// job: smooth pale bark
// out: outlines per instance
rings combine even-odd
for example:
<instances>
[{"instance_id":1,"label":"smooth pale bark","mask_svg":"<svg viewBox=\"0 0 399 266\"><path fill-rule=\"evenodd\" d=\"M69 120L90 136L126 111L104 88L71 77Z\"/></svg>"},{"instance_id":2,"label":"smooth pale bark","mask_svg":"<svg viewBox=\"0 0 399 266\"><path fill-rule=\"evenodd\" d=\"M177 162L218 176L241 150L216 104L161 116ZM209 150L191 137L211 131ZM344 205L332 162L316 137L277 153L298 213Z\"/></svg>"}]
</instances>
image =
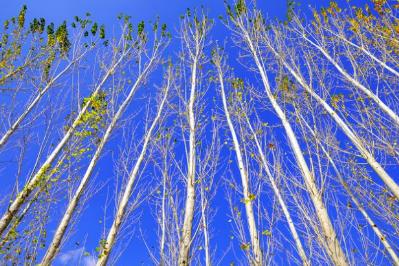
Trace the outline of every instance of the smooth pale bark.
<instances>
[{"instance_id":1,"label":"smooth pale bark","mask_svg":"<svg viewBox=\"0 0 399 266\"><path fill-rule=\"evenodd\" d=\"M17 216L13 223L8 231L2 239L0 243L0 250L2 250L4 246L11 238L11 232L16 230L18 226L30 209L32 205L37 199L40 194L40 191L37 191L31 200L27 203L25 207L21 212L19 216Z\"/></svg>"},{"instance_id":2,"label":"smooth pale bark","mask_svg":"<svg viewBox=\"0 0 399 266\"><path fill-rule=\"evenodd\" d=\"M113 223L110 229L104 246L102 251L96 264L98 266L105 266L109 258L112 249L115 243L116 238L126 212L127 205L133 189L133 186L138 175L142 163L145 157L150 141L152 137L152 134L161 118L162 112L167 100L169 89L171 85L170 82L171 77L169 74L168 79L168 83L165 88L164 95L162 99L156 116L151 125L149 129L146 133L141 151L132 171L129 176L128 182L124 190L123 195L119 204L117 210Z\"/></svg>"},{"instance_id":3,"label":"smooth pale bark","mask_svg":"<svg viewBox=\"0 0 399 266\"><path fill-rule=\"evenodd\" d=\"M117 61L112 64L112 65L107 71L99 84L92 93L91 96L86 103L82 108L78 114L74 121L60 141L55 148L47 158L35 175L31 178L24 188L16 197L3 215L0 221L0 236L1 236L11 221L14 216L18 212L20 208L26 201L39 182L44 178L47 179L46 175L52 164L73 134L76 128L79 124L83 115L87 110L90 106L93 98L97 96L100 90L106 81L114 72L116 68L122 61L131 49L127 49L126 51L121 54Z\"/></svg>"},{"instance_id":4,"label":"smooth pale bark","mask_svg":"<svg viewBox=\"0 0 399 266\"><path fill-rule=\"evenodd\" d=\"M161 230L160 251L160 266L164 266L165 264L165 256L164 251L165 251L166 231L166 196L167 198L166 184L168 167L167 162L167 154L165 154L165 157L163 163L163 190L162 194L161 215Z\"/></svg>"},{"instance_id":5,"label":"smooth pale bark","mask_svg":"<svg viewBox=\"0 0 399 266\"><path fill-rule=\"evenodd\" d=\"M17 229L20 224L24 219L31 209L32 205L33 207L35 202L36 203L42 193L42 190L38 190L37 189L31 199L27 202L22 211L16 216L12 219L10 227L6 233L4 233L4 237L1 238L0 246L0 250L2 250L4 245L7 244L8 241L12 240L12 231L13 233L17 232ZM55 168L59 169L64 162L64 161L66 157L64 154L57 163ZM55 173L56 175L55 171L50 171L50 175L52 178ZM11 245L14 243L10 243Z\"/></svg>"},{"instance_id":6,"label":"smooth pale bark","mask_svg":"<svg viewBox=\"0 0 399 266\"><path fill-rule=\"evenodd\" d=\"M206 209L207 209L208 202L206 198L205 192L202 183L201 186L201 214L202 228L204 236L204 240L205 260L205 265L207 266L211 266L210 247L209 242L210 244L210 239L209 235L208 224Z\"/></svg>"},{"instance_id":7,"label":"smooth pale bark","mask_svg":"<svg viewBox=\"0 0 399 266\"><path fill-rule=\"evenodd\" d=\"M270 88L269 82L265 70L253 43L247 31L244 27L243 24L238 22L237 24L242 32L245 43L246 42L260 74L264 87L266 93L272 105L274 110L281 121L287 135L288 140L304 179L308 191L314 206L323 234L323 236L328 254L335 265L348 265L346 256L341 247L326 208L323 202L322 194L316 184L314 176L310 171L303 154L295 134L284 112L277 102Z\"/></svg>"},{"instance_id":8,"label":"smooth pale bark","mask_svg":"<svg viewBox=\"0 0 399 266\"><path fill-rule=\"evenodd\" d=\"M72 218L81 197L86 187L92 173L102 153L103 148L109 139L114 128L128 106L138 88L147 75L153 64L155 59L154 55L148 63L144 69L142 73L140 73L136 81L133 86L132 86L128 95L120 106L118 110L115 114L107 128L105 133L99 144L79 185L73 197L68 205L67 209L58 227L51 243L43 259L42 260L41 265L50 265L52 261L57 254L62 241L68 226Z\"/></svg>"},{"instance_id":9,"label":"smooth pale bark","mask_svg":"<svg viewBox=\"0 0 399 266\"><path fill-rule=\"evenodd\" d=\"M389 66L384 62L379 59L362 45L360 46L353 42L347 39L347 38L340 34L335 33L332 31L328 29L325 30L327 30L336 37L340 38L343 41L349 45L361 51L366 55L376 62L381 66L396 76L399 77L399 72Z\"/></svg>"},{"instance_id":10,"label":"smooth pale bark","mask_svg":"<svg viewBox=\"0 0 399 266\"><path fill-rule=\"evenodd\" d=\"M323 152L329 161L340 181L340 182L349 196L363 216L369 225L373 230L389 254L391 258L394 265L399 266L399 258L392 247L387 240L386 236L380 230L377 225L368 214L366 210L351 191L350 188L344 179L334 161L320 140L315 133L304 119L302 116L301 119L312 134L315 140L317 141Z\"/></svg>"},{"instance_id":11,"label":"smooth pale bark","mask_svg":"<svg viewBox=\"0 0 399 266\"><path fill-rule=\"evenodd\" d=\"M192 65L190 97L187 110L188 114L189 134L189 156L187 161L188 167L187 173L186 198L184 218L181 236L179 246L178 265L180 266L189 265L189 255L192 238L192 225L194 216L195 198L195 184L196 162L196 137L194 109L197 81L197 66L200 54L200 48L198 43L196 43L196 53L195 53Z\"/></svg>"},{"instance_id":12,"label":"smooth pale bark","mask_svg":"<svg viewBox=\"0 0 399 266\"><path fill-rule=\"evenodd\" d=\"M375 94L370 90L363 85L356 79L346 72L338 63L338 62L333 59L324 48L317 44L312 41L304 35L302 33L302 38L304 39L312 45L322 53L325 57L341 74L347 80L371 99L391 118L396 125L397 126L399 126L399 116L390 108Z\"/></svg>"},{"instance_id":13,"label":"smooth pale bark","mask_svg":"<svg viewBox=\"0 0 399 266\"><path fill-rule=\"evenodd\" d=\"M231 119L230 114L228 110L225 92L224 87L223 75L220 66L216 63L221 90L222 99L224 111L229 129L232 138L237 161L241 178L242 188L242 193L244 197L244 202L249 230L251 242L251 247L254 258L250 262L251 264L256 265L263 266L263 258L262 251L260 246L259 237L254 214L252 200L250 200L250 196L249 179L247 169L245 165L239 141Z\"/></svg>"},{"instance_id":14,"label":"smooth pale bark","mask_svg":"<svg viewBox=\"0 0 399 266\"><path fill-rule=\"evenodd\" d=\"M85 52L77 58L70 62L60 73L50 80L44 88L40 90L38 94L33 100L27 107L24 111L10 127L4 134L1 138L0 141L0 149L5 145L11 136L13 134L14 134L22 122L26 117L34 108L40 101L42 98L46 93L58 79L62 77L70 68L86 54L86 52Z\"/></svg>"},{"instance_id":15,"label":"smooth pale bark","mask_svg":"<svg viewBox=\"0 0 399 266\"><path fill-rule=\"evenodd\" d=\"M285 67L303 88L315 99L321 104L326 111L334 120L341 129L345 134L351 141L359 151L364 159L365 159L395 196L399 199L399 187L396 183L391 177L384 169L375 159L373 155L369 152L362 142L362 141L356 134L335 111L333 108L316 93L315 93L305 81L302 76L295 71L274 49L274 48L269 45L270 50L274 53L277 58L282 62Z\"/></svg>"},{"instance_id":16,"label":"smooth pale bark","mask_svg":"<svg viewBox=\"0 0 399 266\"><path fill-rule=\"evenodd\" d=\"M249 120L247 116L246 118L247 122L257 147L259 156L260 156L263 167L268 177L274 192L282 209L288 224L296 245L298 253L301 258L304 265L310 265L310 262L307 257L293 221L287 206L283 198L271 172L259 141L257 135L253 129Z\"/></svg>"}]
</instances>

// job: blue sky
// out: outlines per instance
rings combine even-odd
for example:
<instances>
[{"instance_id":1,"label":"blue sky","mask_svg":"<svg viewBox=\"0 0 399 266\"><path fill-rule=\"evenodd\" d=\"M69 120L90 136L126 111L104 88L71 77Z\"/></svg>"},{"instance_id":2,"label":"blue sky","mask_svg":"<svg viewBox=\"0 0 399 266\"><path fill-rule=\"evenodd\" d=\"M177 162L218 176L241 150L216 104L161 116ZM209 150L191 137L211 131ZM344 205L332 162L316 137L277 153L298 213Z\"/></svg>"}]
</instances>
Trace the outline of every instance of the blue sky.
<instances>
[{"instance_id":1,"label":"blue sky","mask_svg":"<svg viewBox=\"0 0 399 266\"><path fill-rule=\"evenodd\" d=\"M161 21L167 23L172 34L176 33L180 16L188 8L193 9L202 5L208 10L210 16L216 19L216 25L209 38L223 42L226 37L227 30L217 21L217 16L225 13L223 0L204 0L200 1L190 0L126 0L122 1L92 0L52 0L8 1L0 0L1 7L0 16L0 22L16 14L23 4L28 5L28 18L43 17L48 21L59 23L64 20L71 21L75 15L82 16L89 11L93 20L105 25L108 33L114 28L118 27L117 14L122 13L132 16L133 22L154 20L155 16L160 16ZM101 205L91 200L80 223L79 230L67 244L56 261L56 265L74 265L79 262L85 265L92 265L94 259L92 255L81 257L85 250L82 246L82 239L88 238L88 251L93 254L98 238L97 234L103 226L99 222L102 212ZM137 265L140 261L145 265L150 264L150 260L142 243L134 242L138 240L133 237L132 244L128 246L126 253L120 260L120 265ZM286 9L286 0L264 0L258 1L258 5L269 18L285 19ZM305 11L308 5L319 7L328 5L329 0L306 0L301 2L301 6ZM154 218L148 213L143 213L141 219L144 224ZM216 197L215 202L223 203L225 199L223 195ZM355 4L369 2L358 0L351 2ZM219 246L217 254L221 255L223 247ZM107 166L104 161L98 167ZM136 263L131 264L133 257ZM215 236L220 232L215 231ZM345 3L345 0L337 2ZM226 242L222 239L220 243ZM140 234L136 229L135 233ZM228 236L228 232L223 233ZM79 241L79 246L75 243Z\"/></svg>"},{"instance_id":2,"label":"blue sky","mask_svg":"<svg viewBox=\"0 0 399 266\"><path fill-rule=\"evenodd\" d=\"M167 0L117 0L113 1L105 0L87 0L83 1L77 0L59 0L55 1L49 0L35 0L23 1L19 0L11 1L7 1L1 0L2 8L0 15L1 18L12 16L23 4L27 4L29 8L29 16L38 17L42 16L52 21L59 22L77 15L83 15L87 10L91 13L94 19L106 24L108 26L114 25L117 14L123 12L129 14L135 19L150 20L159 15L161 19L171 24L176 24L180 14L184 13L187 7L192 8L204 6L208 9L211 16L216 16L224 13L224 7L223 0ZM286 11L286 0L258 0L257 5L271 17L275 17L284 18ZM327 6L330 0L305 0L303 1L298 1L302 7L312 6L316 7ZM352 4L366 3L366 0L351 0ZM346 3L346 0L341 0L336 2Z\"/></svg>"}]
</instances>

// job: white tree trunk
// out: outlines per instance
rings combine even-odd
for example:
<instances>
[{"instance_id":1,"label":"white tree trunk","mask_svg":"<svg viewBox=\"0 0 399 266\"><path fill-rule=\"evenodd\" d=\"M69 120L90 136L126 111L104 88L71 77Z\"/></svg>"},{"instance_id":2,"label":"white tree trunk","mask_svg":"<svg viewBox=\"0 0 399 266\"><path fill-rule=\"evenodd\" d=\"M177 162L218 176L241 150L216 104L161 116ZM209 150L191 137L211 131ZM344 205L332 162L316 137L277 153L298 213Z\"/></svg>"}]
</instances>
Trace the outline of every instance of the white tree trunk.
<instances>
[{"instance_id":1,"label":"white tree trunk","mask_svg":"<svg viewBox=\"0 0 399 266\"><path fill-rule=\"evenodd\" d=\"M204 240L205 260L205 265L207 266L211 266L210 247L209 233L207 215L206 211L208 207L208 201L207 201L203 185L201 182L201 214L202 228L204 236Z\"/></svg>"},{"instance_id":2,"label":"white tree trunk","mask_svg":"<svg viewBox=\"0 0 399 266\"><path fill-rule=\"evenodd\" d=\"M165 256L164 251L165 251L166 231L166 200L167 194L166 196L167 191L166 190L167 170L167 162L166 157L167 155L165 154L164 164L163 181L162 203L161 206L161 230L160 251L160 266L164 266L165 264Z\"/></svg>"},{"instance_id":3,"label":"white tree trunk","mask_svg":"<svg viewBox=\"0 0 399 266\"><path fill-rule=\"evenodd\" d=\"M293 69L288 64L271 46L269 46L275 55L281 60L283 64L286 68L302 87L314 98L320 103L327 112L334 120L342 130L345 134L352 142L356 147L364 158L374 170L391 191L398 199L399 197L399 187L396 183L377 161L376 161L374 157L366 148L363 144L361 140L350 127L346 124L329 104L325 101L309 87L301 76Z\"/></svg>"},{"instance_id":4,"label":"white tree trunk","mask_svg":"<svg viewBox=\"0 0 399 266\"><path fill-rule=\"evenodd\" d=\"M221 68L217 65L218 74L220 83L223 105L224 110L227 122L232 138L237 161L241 178L242 186L242 193L244 197L244 202L249 230L251 242L251 248L254 256L253 260L250 264L262 266L263 264L263 258L261 249L259 241L259 235L257 229L253 208L252 204L252 200L250 200L250 194L249 181L247 169L245 165L241 150L240 144L231 119L230 114L228 110L225 92L224 87L223 76Z\"/></svg>"},{"instance_id":5,"label":"white tree trunk","mask_svg":"<svg viewBox=\"0 0 399 266\"><path fill-rule=\"evenodd\" d=\"M348 265L346 257L341 247L326 208L323 202L322 194L317 186L313 175L310 171L307 164L294 132L284 112L277 102L271 90L265 70L261 62L257 52L251 39L244 27L241 27L243 36L248 45L261 77L265 91L274 109L281 121L286 133L291 147L294 153L296 160L301 171L308 191L314 205L324 236L327 252L335 265Z\"/></svg>"},{"instance_id":6,"label":"white tree trunk","mask_svg":"<svg viewBox=\"0 0 399 266\"><path fill-rule=\"evenodd\" d=\"M147 75L152 66L155 59L152 57L150 61L145 68L142 73L140 73L136 81L133 86L132 86L128 95L120 106L118 110L115 114L106 130L103 137L100 142L78 187L73 197L68 205L67 209L58 227L51 243L43 259L41 264L45 266L50 265L57 253L67 228L72 218L81 197L93 171L97 162L101 155L104 147L110 137L112 132L120 118L131 101L136 91L140 85Z\"/></svg>"},{"instance_id":7,"label":"white tree trunk","mask_svg":"<svg viewBox=\"0 0 399 266\"><path fill-rule=\"evenodd\" d=\"M194 58L192 65L190 98L189 99L188 107L189 139L189 149L188 166L187 177L186 198L184 218L181 239L180 237L179 250L178 265L181 266L189 265L189 255L191 243L192 233L192 226L194 214L195 200L195 187L196 165L196 132L195 125L196 127L194 112L194 107L196 94L197 76L197 69L199 49L200 48L196 47L197 52Z\"/></svg>"},{"instance_id":8,"label":"white tree trunk","mask_svg":"<svg viewBox=\"0 0 399 266\"><path fill-rule=\"evenodd\" d=\"M364 45L360 46L353 42L349 40L341 34L339 34L335 33L328 29L325 30L327 30L336 37L340 38L343 41L353 47L360 50L366 55L372 59L376 62L381 66L396 76L399 77L399 72L389 66L384 62L379 59L363 46Z\"/></svg>"},{"instance_id":9,"label":"white tree trunk","mask_svg":"<svg viewBox=\"0 0 399 266\"><path fill-rule=\"evenodd\" d=\"M376 103L393 121L396 125L398 128L399 126L399 116L383 102L382 103L381 99L370 90L363 85L356 79L354 78L345 71L328 53L324 48L310 40L306 36L302 35L303 38L319 50L336 69L347 79L350 83L361 91Z\"/></svg>"},{"instance_id":10,"label":"white tree trunk","mask_svg":"<svg viewBox=\"0 0 399 266\"><path fill-rule=\"evenodd\" d=\"M248 117L246 117L247 122L255 142L264 168L271 184L273 190L283 211L296 245L298 253L301 258L304 265L310 265L310 262L307 257L293 221L283 198L271 172L269 168L268 163L264 154L262 148L255 132L249 121Z\"/></svg>"},{"instance_id":11,"label":"white tree trunk","mask_svg":"<svg viewBox=\"0 0 399 266\"><path fill-rule=\"evenodd\" d=\"M387 240L385 235L381 231L376 224L368 214L367 212L360 202L357 199L350 189L348 185L345 181L344 178L339 171L334 161L331 157L329 153L322 144L320 140L316 134L302 117L301 118L308 129L312 134L314 138L318 143L322 150L331 164L340 181L340 182L349 196L361 213L369 225L373 230L386 249L390 256L394 265L399 266L399 258L392 247Z\"/></svg>"},{"instance_id":12,"label":"white tree trunk","mask_svg":"<svg viewBox=\"0 0 399 266\"><path fill-rule=\"evenodd\" d=\"M101 88L106 81L113 73L115 69L120 63L130 50L130 49L121 54L118 60L108 69L100 83L95 89L91 95L92 96L81 109L70 128L67 131L64 136L60 141L55 148L51 153L35 175L31 178L24 188L16 197L3 215L0 221L0 234L1 236L11 221L13 217L19 210L22 205L26 201L41 179L46 178L47 171L51 168L51 165L54 161L65 145L72 136L75 129L78 125L83 115L87 110L91 104L92 101L91 98L96 97L99 92Z\"/></svg>"},{"instance_id":13,"label":"white tree trunk","mask_svg":"<svg viewBox=\"0 0 399 266\"><path fill-rule=\"evenodd\" d=\"M39 102L41 99L57 80L63 76L70 68L72 66L83 57L86 53L84 53L77 58L71 61L60 73L50 80L44 88L40 90L38 94L33 100L27 107L24 111L10 127L4 134L1 138L0 141L0 149L4 146L13 133L14 134L22 122L25 118L34 108Z\"/></svg>"},{"instance_id":14,"label":"white tree trunk","mask_svg":"<svg viewBox=\"0 0 399 266\"><path fill-rule=\"evenodd\" d=\"M109 258L112 249L115 243L116 238L124 217L126 210L133 188L135 181L140 169L142 163L145 157L149 143L152 137L152 134L156 127L161 117L164 106L167 100L169 90L170 86L170 74L168 77L168 83L165 88L164 95L162 99L156 116L151 125L149 129L145 134L143 145L141 151L132 171L129 176L128 183L127 183L120 202L118 205L117 211L112 225L110 229L104 246L102 251L96 264L98 266L105 266Z\"/></svg>"}]
</instances>

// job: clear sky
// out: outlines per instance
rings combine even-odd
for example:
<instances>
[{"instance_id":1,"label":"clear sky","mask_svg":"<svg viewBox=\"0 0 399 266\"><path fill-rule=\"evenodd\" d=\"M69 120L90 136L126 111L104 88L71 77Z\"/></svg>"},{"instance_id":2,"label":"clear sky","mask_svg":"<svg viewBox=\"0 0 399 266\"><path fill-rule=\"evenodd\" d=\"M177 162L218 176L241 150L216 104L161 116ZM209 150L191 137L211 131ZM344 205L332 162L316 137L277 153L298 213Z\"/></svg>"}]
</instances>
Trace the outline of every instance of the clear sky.
<instances>
[{"instance_id":1,"label":"clear sky","mask_svg":"<svg viewBox=\"0 0 399 266\"><path fill-rule=\"evenodd\" d=\"M188 8L193 9L202 5L208 10L210 16L214 18L217 22L210 38L222 41L226 38L224 26L218 23L217 16L225 14L223 0L112 0L18 0L0 0L0 21L1 23L6 19L17 14L23 4L28 5L28 19L35 17L44 17L48 21L59 23L64 20L71 21L75 15L82 16L89 11L93 20L105 25L108 33L111 29L118 26L118 22L116 18L121 12L131 16L134 23L141 20L149 21L159 16L162 22L168 23L169 29L173 29L172 34L176 32L180 15ZM77 241L82 241L83 238L87 237L87 242L90 247L89 252L94 252L95 242L98 241L98 236L91 234L92 228L96 232L102 227L98 221L101 214L101 206L96 206L95 202L90 202L87 208L89 209L84 215L80 226L80 230L65 247L56 261L56 265L74 265L77 263L76 258L82 254L83 248L81 243L76 244ZM135 238L133 238L132 243L120 261L120 265L150 265L151 261L147 254L146 249L142 244L134 244ZM259 0L257 4L264 12L268 17L275 18L282 20L285 19L286 9L286 0ZM302 9L306 10L308 5L315 7L327 6L330 0L300 0ZM84 263L90 265L93 258L89 256L84 258ZM369 1L356 0L350 2L356 4L365 3ZM146 219L154 219L148 214L143 214L144 224ZM222 202L225 200L223 196L219 196L214 200ZM217 254L221 255L223 251L219 248ZM337 2L345 3L345 0L341 0ZM137 261L132 263L132 257ZM227 265L227 261L221 265ZM138 234L137 239L141 238ZM136 230L135 233L140 234Z\"/></svg>"},{"instance_id":2,"label":"clear sky","mask_svg":"<svg viewBox=\"0 0 399 266\"><path fill-rule=\"evenodd\" d=\"M221 14L224 14L224 5L223 0L116 0L112 1L108 0L59 0L55 1L51 0L29 0L25 1L21 0L7 1L1 0L0 20L16 14L17 10L24 4L28 4L29 10L28 15L34 17L44 17L49 21L60 22L66 19L70 19L76 15L84 15L87 10L92 14L93 19L105 24L109 27L115 25L117 15L122 12L132 16L133 20L151 20L159 15L163 21L175 26L179 19L179 15L183 14L187 7L194 8L203 5L209 12L210 16L216 17ZM268 14L269 17L277 17L283 19L286 13L286 0L258 0L257 5ZM330 0L304 0L302 1L296 1L303 7L312 6L317 7L329 5ZM367 2L366 0L352 0L351 3L358 3ZM344 0L340 0L337 2L347 2Z\"/></svg>"}]
</instances>

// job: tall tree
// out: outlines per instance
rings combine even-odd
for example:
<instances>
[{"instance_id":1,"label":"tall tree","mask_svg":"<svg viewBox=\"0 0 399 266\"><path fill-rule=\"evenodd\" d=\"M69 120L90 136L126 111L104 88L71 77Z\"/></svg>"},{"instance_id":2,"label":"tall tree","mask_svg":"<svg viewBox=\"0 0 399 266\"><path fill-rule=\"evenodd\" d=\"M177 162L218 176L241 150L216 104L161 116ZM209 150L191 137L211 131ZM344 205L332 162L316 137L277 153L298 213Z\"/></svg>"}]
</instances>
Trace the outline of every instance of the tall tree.
<instances>
[{"instance_id":1,"label":"tall tree","mask_svg":"<svg viewBox=\"0 0 399 266\"><path fill-rule=\"evenodd\" d=\"M119 231L121 225L125 217L127 205L131 196L132 190L141 167L141 165L147 153L151 140L160 120L162 119L163 109L166 104L168 97L169 90L173 81L173 73L170 65L165 76L166 82L162 92L162 96L159 105L158 110L154 119L151 123L149 128L146 130L141 150L133 167L128 178L128 181L120 199L112 226L109 230L106 240L102 244L102 248L101 253L97 262L97 265L106 265L116 240L117 235Z\"/></svg>"},{"instance_id":2,"label":"tall tree","mask_svg":"<svg viewBox=\"0 0 399 266\"><path fill-rule=\"evenodd\" d=\"M190 248L192 241L192 230L195 206L196 192L195 186L196 182L196 173L197 169L196 165L197 159L196 145L198 140L196 139L198 125L196 121L195 107L197 102L196 100L200 92L198 87L200 75L200 69L204 59L204 50L207 40L207 36L212 24L208 17L202 13L193 13L188 9L181 22L181 28L180 32L183 50L181 53L183 67L189 67L190 73L190 82L188 86L189 97L185 105L187 116L187 120L189 131L189 137L187 153L186 200L185 199L184 218L180 240L179 255L178 265L188 265L190 262Z\"/></svg>"},{"instance_id":3,"label":"tall tree","mask_svg":"<svg viewBox=\"0 0 399 266\"><path fill-rule=\"evenodd\" d=\"M52 167L53 162L55 161L59 153L60 153L74 133L76 127L80 125L84 116L91 105L97 99L101 89L110 76L114 73L116 68L120 65L123 60L129 53L131 48L123 46L124 42L122 36L120 46L115 49L111 64L110 64L101 80L83 106L75 118L72 124L68 129L63 137L59 142L54 149L48 156L46 160L35 174L24 187L22 191L17 195L5 212L0 220L0 235L2 235L4 231L8 226L14 215L19 211L21 207L40 182L47 182L49 178L48 174Z\"/></svg>"},{"instance_id":4,"label":"tall tree","mask_svg":"<svg viewBox=\"0 0 399 266\"><path fill-rule=\"evenodd\" d=\"M147 48L145 33L143 32L133 41L137 43L135 53L136 61L143 62L143 66L138 66L139 72L137 78L125 99L118 108L116 113L113 116L91 160L79 186L70 202L64 215L57 229L53 239L42 261L42 265L49 265L57 253L66 230L74 213L77 206L96 164L99 159L103 149L118 121L125 111L139 87L140 87L147 77L157 64L167 41L161 39L155 38L153 47ZM147 50L150 50L150 55L146 62L142 61L143 54L147 52ZM127 30L130 24L126 23L123 30ZM158 33L154 32L156 37ZM127 47L130 44L126 44Z\"/></svg>"},{"instance_id":5,"label":"tall tree","mask_svg":"<svg viewBox=\"0 0 399 266\"><path fill-rule=\"evenodd\" d=\"M314 175L310 171L297 138L285 113L275 98L270 86L264 62L261 56L261 51L259 47L259 38L261 34L258 26L263 24L262 18L257 10L253 12L247 6L244 1L239 0L234 4L234 11L228 4L227 10L230 20L233 24L232 31L239 35L242 40L248 48L249 52L255 63L258 71L261 77L265 92L284 128L292 150L302 174L309 194L311 198L317 214L323 234L322 238L325 242L326 249L334 264L339 265L347 265L347 260L338 240L333 225L329 216L321 194L316 184Z\"/></svg>"}]
</instances>

